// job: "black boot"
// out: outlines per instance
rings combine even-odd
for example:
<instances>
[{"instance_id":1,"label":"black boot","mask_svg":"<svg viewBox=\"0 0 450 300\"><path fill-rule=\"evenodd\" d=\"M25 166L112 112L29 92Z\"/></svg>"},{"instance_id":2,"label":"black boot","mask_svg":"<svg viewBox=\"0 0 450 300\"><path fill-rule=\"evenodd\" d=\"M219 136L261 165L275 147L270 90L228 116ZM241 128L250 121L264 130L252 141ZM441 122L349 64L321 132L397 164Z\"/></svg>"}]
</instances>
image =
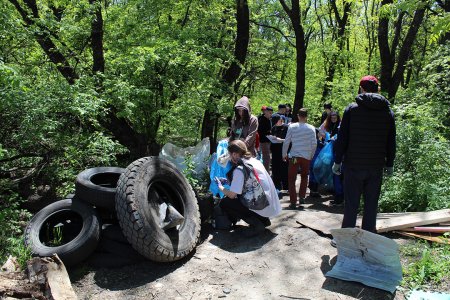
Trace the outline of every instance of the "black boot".
<instances>
[{"instance_id":1,"label":"black boot","mask_svg":"<svg viewBox=\"0 0 450 300\"><path fill-rule=\"evenodd\" d=\"M243 219L250 226L242 233L247 237L253 237L259 235L264 232L265 228L264 224L261 220L254 216L250 216L252 217L247 217Z\"/></svg>"}]
</instances>

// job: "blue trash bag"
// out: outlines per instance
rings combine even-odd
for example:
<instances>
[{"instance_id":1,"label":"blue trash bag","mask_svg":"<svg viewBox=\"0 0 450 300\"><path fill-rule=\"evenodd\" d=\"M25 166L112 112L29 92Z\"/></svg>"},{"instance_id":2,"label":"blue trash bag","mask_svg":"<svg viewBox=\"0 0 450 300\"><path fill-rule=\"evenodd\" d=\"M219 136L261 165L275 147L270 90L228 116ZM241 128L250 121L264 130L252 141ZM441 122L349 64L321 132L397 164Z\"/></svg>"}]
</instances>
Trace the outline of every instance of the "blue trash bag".
<instances>
[{"instance_id":1,"label":"blue trash bag","mask_svg":"<svg viewBox=\"0 0 450 300\"><path fill-rule=\"evenodd\" d=\"M210 168L210 176L211 182L209 188L213 195L215 196L219 195L221 199L225 196L219 189L214 179L216 177L222 178L226 178L227 172L231 169L232 165L229 160L225 167L218 163L218 158L228 153L227 146L228 148L228 140L223 140L218 143L216 152L212 156ZM230 186L227 184L222 185L229 190Z\"/></svg>"},{"instance_id":2,"label":"blue trash bag","mask_svg":"<svg viewBox=\"0 0 450 300\"><path fill-rule=\"evenodd\" d=\"M313 172L315 179L317 183L326 185L330 188L333 188L333 179L332 166L334 161L333 148L333 142L328 142L322 149L318 155L314 163Z\"/></svg>"},{"instance_id":3,"label":"blue trash bag","mask_svg":"<svg viewBox=\"0 0 450 300\"><path fill-rule=\"evenodd\" d=\"M313 169L314 164L321 150L324 146L322 142L318 141L317 142L317 147L314 155L312 160L311 161L310 166L309 179L309 183L314 183L312 184L318 183L316 179L315 178L314 174Z\"/></svg>"}]
</instances>

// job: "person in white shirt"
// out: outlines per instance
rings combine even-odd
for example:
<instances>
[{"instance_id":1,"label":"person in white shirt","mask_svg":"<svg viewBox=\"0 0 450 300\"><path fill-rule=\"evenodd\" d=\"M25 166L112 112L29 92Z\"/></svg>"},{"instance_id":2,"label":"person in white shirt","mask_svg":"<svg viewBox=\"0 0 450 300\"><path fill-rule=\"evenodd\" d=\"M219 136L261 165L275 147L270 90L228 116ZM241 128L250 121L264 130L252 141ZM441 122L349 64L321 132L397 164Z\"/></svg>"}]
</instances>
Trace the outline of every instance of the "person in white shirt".
<instances>
[{"instance_id":1,"label":"person in white shirt","mask_svg":"<svg viewBox=\"0 0 450 300\"><path fill-rule=\"evenodd\" d=\"M266 227L271 225L269 218L276 216L281 212L281 207L277 192L273 182L262 163L251 155L243 141L239 140L235 140L229 143L228 148L230 159L234 166L227 175L227 178L230 183L230 189L223 187L218 180L219 188L225 196L220 202L220 206L224 212L228 215L232 223L236 223L240 218L250 225L244 234L247 236L253 236L258 235L263 232ZM241 168L238 167L243 161L252 166L255 171L269 203L268 206L260 210L252 210L242 204L240 198L244 189L244 174Z\"/></svg>"},{"instance_id":2,"label":"person in white shirt","mask_svg":"<svg viewBox=\"0 0 450 300\"><path fill-rule=\"evenodd\" d=\"M299 167L300 169L301 181L299 191L299 204L303 204L306 194L306 190L308 183L308 178L310 166L310 163L313 157L317 146L315 128L311 125L307 123L307 109L303 108L299 110L298 115L299 122L290 124L283 145L282 154L285 161L289 158L288 177L290 202L289 209L302 209L302 205L296 206L297 200L297 194L295 184ZM288 150L290 143L292 146L288 155Z\"/></svg>"}]
</instances>

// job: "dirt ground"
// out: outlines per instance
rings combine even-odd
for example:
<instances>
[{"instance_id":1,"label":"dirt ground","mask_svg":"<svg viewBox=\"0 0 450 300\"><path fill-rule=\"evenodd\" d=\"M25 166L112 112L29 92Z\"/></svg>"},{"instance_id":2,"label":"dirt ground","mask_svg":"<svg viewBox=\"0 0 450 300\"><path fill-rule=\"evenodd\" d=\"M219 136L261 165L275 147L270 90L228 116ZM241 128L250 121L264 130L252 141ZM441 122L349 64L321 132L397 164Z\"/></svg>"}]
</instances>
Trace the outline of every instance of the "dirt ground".
<instances>
[{"instance_id":1,"label":"dirt ground","mask_svg":"<svg viewBox=\"0 0 450 300\"><path fill-rule=\"evenodd\" d=\"M262 236L246 239L242 234L242 227L230 232L214 230L208 223L202 227L201 242L190 256L180 261L172 263L156 263L145 261L118 268L106 268L80 267L70 270L72 285L79 299L213 299L221 298L238 299L404 299L400 291L394 294L353 282L348 282L326 277L326 273L335 264L337 251L331 246L329 237L298 224L300 214L309 213L313 214L321 208L331 214L343 214L343 208L330 208L329 204L330 196L319 199L307 198L304 211L285 210L288 205L288 196L283 196L282 201L283 211L266 230Z\"/></svg>"}]
</instances>

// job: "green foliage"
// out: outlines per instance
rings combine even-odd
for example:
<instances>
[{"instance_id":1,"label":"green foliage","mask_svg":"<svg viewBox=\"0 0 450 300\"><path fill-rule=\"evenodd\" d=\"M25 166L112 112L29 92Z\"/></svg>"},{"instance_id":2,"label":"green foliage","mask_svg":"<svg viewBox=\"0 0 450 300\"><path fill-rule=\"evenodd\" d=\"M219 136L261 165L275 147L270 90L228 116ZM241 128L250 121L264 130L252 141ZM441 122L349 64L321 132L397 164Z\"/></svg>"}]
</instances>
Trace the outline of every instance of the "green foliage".
<instances>
[{"instance_id":1,"label":"green foliage","mask_svg":"<svg viewBox=\"0 0 450 300\"><path fill-rule=\"evenodd\" d=\"M196 193L207 193L209 186L209 173L207 169L203 170L199 175L195 170L197 166L193 160L193 154L186 154L185 158L184 163L186 167L183 171L183 173L191 186ZM207 157L205 163L210 159Z\"/></svg>"},{"instance_id":2,"label":"green foliage","mask_svg":"<svg viewBox=\"0 0 450 300\"><path fill-rule=\"evenodd\" d=\"M401 247L401 255L406 258L407 263L403 270L404 277L401 286L410 290L417 289L445 291L445 286L450 280L448 270L450 266L450 245L442 244L429 244L425 242L421 242Z\"/></svg>"},{"instance_id":3,"label":"green foliage","mask_svg":"<svg viewBox=\"0 0 450 300\"><path fill-rule=\"evenodd\" d=\"M447 110L450 103L449 77L450 73L450 48L449 45L440 48L437 56L423 69L422 80L413 87L403 92L399 98L396 108L397 122L397 157L395 161L395 175L391 178L387 179L384 185L380 203L380 208L384 211L420 211L450 208L450 148L449 140L448 115Z\"/></svg>"},{"instance_id":4,"label":"green foliage","mask_svg":"<svg viewBox=\"0 0 450 300\"><path fill-rule=\"evenodd\" d=\"M91 24L95 7L87 1L38 1L39 15L35 25L27 27L10 1L0 1L0 179L0 223L5 224L0 231L0 254L3 261L9 253L18 255L22 261L29 254L20 241L23 228L30 215L19 208L26 194L22 186L32 190L40 186L50 186L59 198L73 191L75 175L87 167L128 164L128 149L121 145L102 124L111 109L135 131L149 141L162 145L171 141L181 147L198 143L205 108L212 108L219 116L218 138L225 137L226 117L232 115L234 102L242 95L249 95L254 114L258 114L261 104L276 106L281 103L293 103L296 88L295 37L289 19L278 1L250 1L250 42L245 63L236 84L231 87L221 83L222 74L234 60L236 29L235 1L174 1L136 0L99 2L103 11L105 74L92 75ZM433 5L433 14L427 14L407 67L411 76L405 76L405 89L400 90L395 100L398 145L394 176L385 180L380 205L382 211L429 210L449 207L450 183L450 112L450 54L449 45L435 47L449 28L449 15ZM380 73L380 61L377 49L376 27L380 16L387 16L391 25L404 12L402 23L408 24L422 1L402 1L380 7L379 1L354 1L342 51L338 50L337 21L328 1L301 1L302 19L307 39L306 82L304 105L310 112L310 122L317 126L322 110L322 94L325 84L332 88L327 100L340 112L354 99L361 75ZM52 40L80 78L70 86L35 40L38 32L50 32ZM195 178L192 157L187 157L185 175L196 190L207 189L208 178ZM421 278L413 282L434 281L434 271L418 267L410 271ZM333 81L325 82L326 72L334 56L337 56ZM429 258L433 250L424 255L423 265L431 265ZM336 1L338 9L342 11L344 1ZM63 11L59 17L50 5ZM407 26L403 26L400 38L404 36Z\"/></svg>"},{"instance_id":5,"label":"green foliage","mask_svg":"<svg viewBox=\"0 0 450 300\"><path fill-rule=\"evenodd\" d=\"M0 229L0 264L4 263L10 254L11 255L17 257L22 267L26 261L30 256L29 250L24 246L22 238L22 233L26 223L31 217L30 213L20 208L20 205L23 201L13 189L10 183L2 179L0 182L0 193L2 196L0 199L0 222L2 225Z\"/></svg>"}]
</instances>

